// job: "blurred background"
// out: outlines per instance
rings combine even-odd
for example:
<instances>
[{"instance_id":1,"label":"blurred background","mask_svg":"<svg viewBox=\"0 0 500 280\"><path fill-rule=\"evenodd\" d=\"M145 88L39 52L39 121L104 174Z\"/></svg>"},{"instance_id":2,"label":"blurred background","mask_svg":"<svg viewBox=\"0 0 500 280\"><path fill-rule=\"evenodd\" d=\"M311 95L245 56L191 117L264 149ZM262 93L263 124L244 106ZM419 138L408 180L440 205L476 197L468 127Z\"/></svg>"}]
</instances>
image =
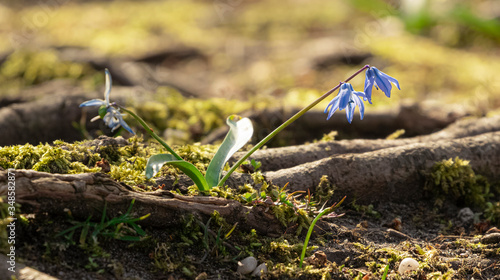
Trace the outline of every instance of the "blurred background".
<instances>
[{"instance_id":1,"label":"blurred background","mask_svg":"<svg viewBox=\"0 0 500 280\"><path fill-rule=\"evenodd\" d=\"M259 121L257 137L277 126L283 118L336 85L365 64L370 64L398 79L402 87L401 91L394 90L390 100L379 91L374 94L373 105L367 105L365 119L379 120L386 116L393 116L394 127L382 121L374 132L369 121L360 122L357 113L350 128L342 112L335 114L332 122L326 122L322 112L330 98L319 105L303 127L318 123L322 128L310 134L296 127L272 145L286 145L311 141L332 130L338 130L341 138L364 137L384 137L397 129L404 128L407 136L429 133L444 126L459 117L494 114L500 106L500 52L500 3L496 0L408 0L404 1L362 0L343 1L337 0L201 0L193 1L179 0L161 1L7 0L0 3L0 130L4 131L0 144L20 144L61 139L69 141L95 137L100 134L110 134L102 124L87 122L96 114L93 110L84 111L73 105L90 98L103 98L104 68L109 68L114 79L111 99L132 107L170 142L177 143L201 141L214 144L220 136L216 129L224 126L226 116L235 113L252 116ZM412 131L412 127L434 118L440 121L440 126ZM32 122L22 114L49 115L52 109L60 113L47 120L39 116ZM364 74L351 81L356 90L363 90ZM401 110L419 111L402 121Z\"/></svg>"}]
</instances>

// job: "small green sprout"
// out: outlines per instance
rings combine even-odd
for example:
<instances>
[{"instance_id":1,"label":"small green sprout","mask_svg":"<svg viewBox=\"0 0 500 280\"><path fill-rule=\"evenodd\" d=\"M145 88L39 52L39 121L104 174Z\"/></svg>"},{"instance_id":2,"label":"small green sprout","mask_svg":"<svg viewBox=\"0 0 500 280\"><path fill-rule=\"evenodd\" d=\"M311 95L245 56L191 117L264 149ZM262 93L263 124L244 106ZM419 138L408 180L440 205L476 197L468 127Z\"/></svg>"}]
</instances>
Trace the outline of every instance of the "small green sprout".
<instances>
[{"instance_id":1,"label":"small green sprout","mask_svg":"<svg viewBox=\"0 0 500 280\"><path fill-rule=\"evenodd\" d=\"M81 229L79 240L80 245L84 247L87 242L87 239L90 233L92 245L98 244L98 237L101 236L105 238L112 238L125 241L142 241L146 236L146 232L135 223L148 218L150 214L145 215L141 217L135 218L131 218L131 211L135 201L133 199L126 213L114 218L107 220L106 213L106 204L105 204L100 222L98 223L90 221L93 216L89 216L85 222L74 222L75 225L57 234L57 237L62 236L71 241L73 241L73 237L77 230Z\"/></svg>"},{"instance_id":2,"label":"small green sprout","mask_svg":"<svg viewBox=\"0 0 500 280\"><path fill-rule=\"evenodd\" d=\"M317 222L322 216L327 215L333 217L337 217L342 216L332 212L336 209L342 204L346 197L344 197L341 201L332 205L331 207L327 208L320 212L312 222L307 233L304 243L300 259L300 263L299 267L302 268L303 262L310 237L314 229L314 227Z\"/></svg>"}]
</instances>

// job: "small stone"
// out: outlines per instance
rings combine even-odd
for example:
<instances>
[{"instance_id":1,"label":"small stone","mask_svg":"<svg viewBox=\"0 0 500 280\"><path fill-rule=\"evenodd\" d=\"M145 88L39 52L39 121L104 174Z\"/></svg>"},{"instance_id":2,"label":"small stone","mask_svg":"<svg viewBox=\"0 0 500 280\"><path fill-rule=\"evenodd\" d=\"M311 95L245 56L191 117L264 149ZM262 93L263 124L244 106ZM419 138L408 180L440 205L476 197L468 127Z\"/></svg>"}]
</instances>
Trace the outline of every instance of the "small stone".
<instances>
[{"instance_id":1,"label":"small stone","mask_svg":"<svg viewBox=\"0 0 500 280\"><path fill-rule=\"evenodd\" d=\"M390 222L383 224L382 225L382 226L391 228L398 231L402 231L402 222L400 218L398 217L396 217Z\"/></svg>"},{"instance_id":2,"label":"small stone","mask_svg":"<svg viewBox=\"0 0 500 280\"><path fill-rule=\"evenodd\" d=\"M402 260L399 266L398 271L400 274L404 274L406 272L416 270L419 268L419 265L417 261L411 258L406 258Z\"/></svg>"},{"instance_id":3,"label":"small stone","mask_svg":"<svg viewBox=\"0 0 500 280\"><path fill-rule=\"evenodd\" d=\"M463 225L471 225L474 221L474 214L472 210L470 208L466 207L467 208L462 208L458 213L457 217Z\"/></svg>"},{"instance_id":4,"label":"small stone","mask_svg":"<svg viewBox=\"0 0 500 280\"><path fill-rule=\"evenodd\" d=\"M253 272L257 266L257 261L255 257L250 256L238 262L238 265L237 272L241 274L247 274Z\"/></svg>"},{"instance_id":5,"label":"small stone","mask_svg":"<svg viewBox=\"0 0 500 280\"><path fill-rule=\"evenodd\" d=\"M305 262L313 266L319 268L324 267L327 261L327 257L326 254L322 251L317 251L310 257L306 258Z\"/></svg>"},{"instance_id":6,"label":"small stone","mask_svg":"<svg viewBox=\"0 0 500 280\"><path fill-rule=\"evenodd\" d=\"M265 273L269 270L267 270L267 265L264 263L261 264L255 268L256 269L252 272L252 276L256 276L259 277L263 274L261 273Z\"/></svg>"}]
</instances>

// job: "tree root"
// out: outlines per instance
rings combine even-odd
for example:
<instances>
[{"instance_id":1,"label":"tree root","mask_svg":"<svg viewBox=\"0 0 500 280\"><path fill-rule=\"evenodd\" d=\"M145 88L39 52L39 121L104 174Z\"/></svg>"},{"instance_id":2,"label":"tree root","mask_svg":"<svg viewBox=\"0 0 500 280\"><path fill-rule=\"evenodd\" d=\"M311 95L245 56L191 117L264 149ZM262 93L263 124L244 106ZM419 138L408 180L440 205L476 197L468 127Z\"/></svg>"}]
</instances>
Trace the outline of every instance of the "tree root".
<instances>
[{"instance_id":1,"label":"tree root","mask_svg":"<svg viewBox=\"0 0 500 280\"><path fill-rule=\"evenodd\" d=\"M377 201L390 201L407 202L422 198L424 193L423 188L428 174L435 162L451 158L459 157L469 161L474 170L478 173L494 181L500 180L500 132L494 132L453 140L444 140L432 142L418 143L378 150L367 153L339 155L300 165L291 168L268 172L264 172L264 176L270 181L279 186L283 186L289 182L291 191L312 189L319 184L322 176L327 175L331 183L336 186L336 194L340 197L346 195L352 199L356 198L360 203L371 203Z\"/></svg>"},{"instance_id":2,"label":"tree root","mask_svg":"<svg viewBox=\"0 0 500 280\"><path fill-rule=\"evenodd\" d=\"M178 195L167 191L145 192L138 192L133 190L127 185L118 183L102 173L88 173L72 175L51 174L29 170L15 170L16 202L22 205L21 210L26 213L49 213L55 215L64 215L69 210L74 217L85 219L89 216L101 217L105 202L107 206L107 213L111 216L116 216L126 211L132 200L136 200L132 212L139 217L151 213L150 217L139 222L143 225L157 227L165 227L178 225L182 223L182 215L190 213L203 220L207 220L210 215L217 211L231 224L238 222L239 227L247 230L254 229L260 233L271 236L281 234L283 230L277 220L268 208L263 205L258 205L254 207L247 207L236 201L219 198L198 196L192 197ZM7 195L7 171L0 171L0 195Z\"/></svg>"},{"instance_id":3,"label":"tree root","mask_svg":"<svg viewBox=\"0 0 500 280\"><path fill-rule=\"evenodd\" d=\"M332 141L295 146L291 146L261 150L254 153L250 158L262 163L261 171L274 171L287 168L333 156L342 154L361 153L393 147L408 145L418 143L430 143L441 140L448 140L461 138L469 136L473 136L489 132L500 131L500 114L499 116L479 118L480 119L466 119L455 122L446 128L438 132L428 135L391 140L383 139L363 139ZM241 152L235 154L234 159L242 157L245 153ZM236 159L230 162L236 162Z\"/></svg>"},{"instance_id":4,"label":"tree root","mask_svg":"<svg viewBox=\"0 0 500 280\"><path fill-rule=\"evenodd\" d=\"M274 171L262 172L265 179L269 182L281 187L288 183L290 192L309 189L314 193L324 174L335 187L335 198L339 199L347 194L349 200L355 199L361 203L371 203L384 201L407 202L422 198L424 194L423 188L433 165L437 162L446 159L458 157L468 161L476 172L494 181L500 181L500 132L491 132L474 136L451 140L447 139L383 148L374 151L337 155L302 164L289 168L285 168ZM255 184L250 174L235 173L225 182L228 186L234 187L246 184ZM177 182L181 186L188 186L193 184L187 176L181 175ZM176 178L162 177L157 182L172 184ZM303 151L302 156L307 156ZM280 157L280 160L287 160Z\"/></svg>"}]
</instances>

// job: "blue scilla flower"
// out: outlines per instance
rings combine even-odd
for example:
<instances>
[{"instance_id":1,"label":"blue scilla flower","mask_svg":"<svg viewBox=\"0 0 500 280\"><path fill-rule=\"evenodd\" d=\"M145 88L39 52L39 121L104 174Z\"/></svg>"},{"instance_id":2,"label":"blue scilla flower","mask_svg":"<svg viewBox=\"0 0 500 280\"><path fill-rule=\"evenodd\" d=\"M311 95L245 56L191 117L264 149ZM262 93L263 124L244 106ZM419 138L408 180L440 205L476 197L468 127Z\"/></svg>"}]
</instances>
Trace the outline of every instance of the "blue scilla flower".
<instances>
[{"instance_id":1,"label":"blue scilla flower","mask_svg":"<svg viewBox=\"0 0 500 280\"><path fill-rule=\"evenodd\" d=\"M108 69L105 69L105 73L106 87L104 97L105 95L105 100L97 99L93 99L82 103L79 107L96 106L100 106L99 115L93 118L91 121L95 121L101 117L107 126L111 128L113 132L121 126L131 133L135 134L125 121L123 120L123 116L118 109L114 107L110 104L109 97L111 90L112 79Z\"/></svg>"},{"instance_id":2,"label":"blue scilla flower","mask_svg":"<svg viewBox=\"0 0 500 280\"><path fill-rule=\"evenodd\" d=\"M363 119L364 113L364 104L362 98L366 97L363 92L354 91L352 85L348 83L343 83L340 87L339 94L329 103L324 112L329 114L327 118L328 121L338 108L339 111L346 109L347 120L351 123L352 121L355 108L357 105L359 108L361 121Z\"/></svg>"},{"instance_id":3,"label":"blue scilla flower","mask_svg":"<svg viewBox=\"0 0 500 280\"><path fill-rule=\"evenodd\" d=\"M371 99L373 86L374 86L383 91L388 98L391 94L392 87L391 83L395 84L399 90L401 89L398 81L394 78L382 72L375 67L369 67L366 71L366 77L364 89L364 92L366 96L366 100L368 100L370 104L372 104Z\"/></svg>"}]
</instances>

